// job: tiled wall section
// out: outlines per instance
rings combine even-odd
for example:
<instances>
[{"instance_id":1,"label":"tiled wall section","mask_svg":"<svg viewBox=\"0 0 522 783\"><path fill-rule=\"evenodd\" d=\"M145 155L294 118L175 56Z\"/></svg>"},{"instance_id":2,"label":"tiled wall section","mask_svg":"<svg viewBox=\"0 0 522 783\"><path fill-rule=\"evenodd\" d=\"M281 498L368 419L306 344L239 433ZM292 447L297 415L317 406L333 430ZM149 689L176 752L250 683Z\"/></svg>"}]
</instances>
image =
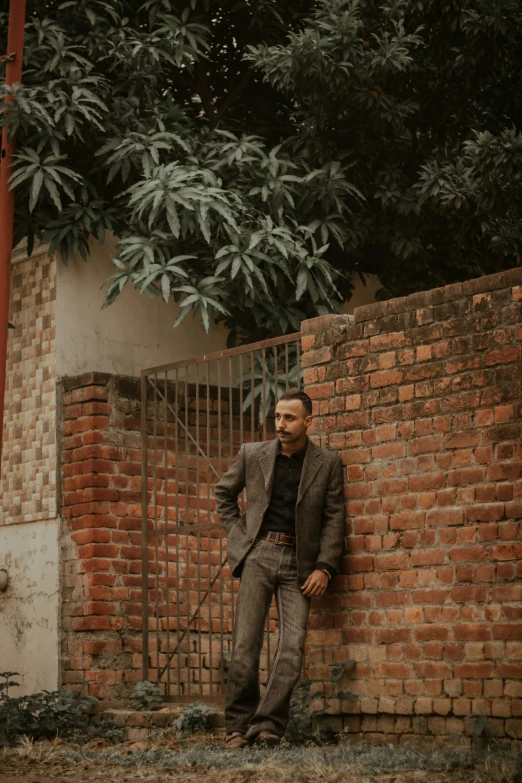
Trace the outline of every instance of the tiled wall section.
<instances>
[{"instance_id":1,"label":"tiled wall section","mask_svg":"<svg viewBox=\"0 0 522 783\"><path fill-rule=\"evenodd\" d=\"M30 258L25 258L25 253L15 253L13 259L10 320L16 327L9 332L4 428L4 444L0 485L1 510L0 525L55 518L56 514L56 397L55 330L56 262L54 257L49 259L46 252L37 253Z\"/></svg>"}]
</instances>

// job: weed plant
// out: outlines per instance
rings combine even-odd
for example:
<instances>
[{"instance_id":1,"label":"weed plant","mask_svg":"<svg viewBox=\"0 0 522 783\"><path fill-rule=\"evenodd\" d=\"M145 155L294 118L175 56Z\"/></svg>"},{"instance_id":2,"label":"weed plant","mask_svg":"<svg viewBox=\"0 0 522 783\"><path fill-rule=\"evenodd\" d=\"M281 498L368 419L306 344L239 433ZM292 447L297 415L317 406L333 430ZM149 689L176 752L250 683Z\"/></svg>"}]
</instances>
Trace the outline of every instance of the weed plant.
<instances>
[{"instance_id":1,"label":"weed plant","mask_svg":"<svg viewBox=\"0 0 522 783\"><path fill-rule=\"evenodd\" d=\"M114 722L107 721L95 726L91 721L92 707L99 701L94 697L64 689L53 691L44 690L34 694L18 697L11 697L9 692L12 687L19 687L19 683L11 678L19 676L16 672L2 672L0 676L4 680L0 684L0 746L16 745L25 737L35 740L53 739L58 736L67 739L77 738L83 735L89 737L103 737L113 741L119 741L122 737L122 731Z\"/></svg>"}]
</instances>

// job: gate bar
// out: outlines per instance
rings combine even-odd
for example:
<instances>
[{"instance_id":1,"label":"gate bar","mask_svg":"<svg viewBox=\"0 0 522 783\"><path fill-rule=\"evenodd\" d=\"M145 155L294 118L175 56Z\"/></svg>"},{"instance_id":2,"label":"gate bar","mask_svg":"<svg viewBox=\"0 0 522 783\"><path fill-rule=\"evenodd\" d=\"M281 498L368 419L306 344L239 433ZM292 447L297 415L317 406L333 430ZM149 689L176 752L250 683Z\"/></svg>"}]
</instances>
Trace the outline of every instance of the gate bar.
<instances>
[{"instance_id":1,"label":"gate bar","mask_svg":"<svg viewBox=\"0 0 522 783\"><path fill-rule=\"evenodd\" d=\"M141 484L142 500L142 680L147 682L149 670L149 591L148 580L149 576L148 547L149 543L148 534L148 445L147 418L147 377L142 374L141 381L141 437L142 459L142 480Z\"/></svg>"},{"instance_id":2,"label":"gate bar","mask_svg":"<svg viewBox=\"0 0 522 783\"><path fill-rule=\"evenodd\" d=\"M297 332L281 337L271 338L260 342L249 344L241 345L234 348L203 355L189 359L181 360L176 362L142 370L141 375L146 376L179 368L186 367L206 361L211 361L246 353L245 349L252 352L277 345L293 342L299 342L301 339L301 333Z\"/></svg>"}]
</instances>

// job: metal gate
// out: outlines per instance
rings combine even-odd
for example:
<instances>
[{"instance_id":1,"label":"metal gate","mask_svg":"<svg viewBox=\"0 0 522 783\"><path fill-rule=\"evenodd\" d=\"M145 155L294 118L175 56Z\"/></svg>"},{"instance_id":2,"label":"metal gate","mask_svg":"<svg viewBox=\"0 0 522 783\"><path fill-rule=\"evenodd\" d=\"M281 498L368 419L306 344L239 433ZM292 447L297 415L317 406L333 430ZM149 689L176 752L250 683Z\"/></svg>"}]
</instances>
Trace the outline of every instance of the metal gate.
<instances>
[{"instance_id":1,"label":"metal gate","mask_svg":"<svg viewBox=\"0 0 522 783\"><path fill-rule=\"evenodd\" d=\"M142 488L142 630L143 678L161 685L166 700L219 702L223 697L231 651L237 583L231 576L226 557L226 541L216 515L212 487L233 461L242 443L275 437L273 412L277 399L284 390L301 387L300 333L289 335L143 371L141 378ZM265 639L260 662L260 683L265 684L277 642L276 606L271 607L267 621ZM243 507L248 500L243 492Z\"/></svg>"}]
</instances>

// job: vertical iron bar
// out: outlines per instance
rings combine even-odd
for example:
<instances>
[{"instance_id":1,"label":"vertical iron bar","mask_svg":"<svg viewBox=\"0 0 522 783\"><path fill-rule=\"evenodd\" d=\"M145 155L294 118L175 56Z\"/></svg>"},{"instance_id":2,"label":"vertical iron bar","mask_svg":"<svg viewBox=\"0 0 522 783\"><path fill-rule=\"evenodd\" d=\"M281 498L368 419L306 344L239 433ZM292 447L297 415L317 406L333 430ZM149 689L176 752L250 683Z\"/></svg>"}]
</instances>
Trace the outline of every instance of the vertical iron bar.
<instances>
[{"instance_id":1,"label":"vertical iron bar","mask_svg":"<svg viewBox=\"0 0 522 783\"><path fill-rule=\"evenodd\" d=\"M233 410L232 387L233 383L232 366L232 360L230 356L228 360L229 366L229 409L230 445L230 460L234 460L234 429ZM231 572L230 577L230 588L231 600L230 604L231 610L231 615L230 617L231 625L232 629L234 625L234 604L233 600L234 594L234 579Z\"/></svg>"},{"instance_id":2,"label":"vertical iron bar","mask_svg":"<svg viewBox=\"0 0 522 783\"><path fill-rule=\"evenodd\" d=\"M221 360L217 359L218 403L218 471L220 478L222 474L222 456L221 433L221 423L222 419L221 412L221 406L222 402L221 395ZM221 682L223 688L224 678L224 607L223 600L224 596L223 589L224 578L221 572L219 579L220 587L220 638L221 660ZM220 562L223 562L223 539L220 535Z\"/></svg>"},{"instance_id":3,"label":"vertical iron bar","mask_svg":"<svg viewBox=\"0 0 522 783\"><path fill-rule=\"evenodd\" d=\"M169 588L169 556L168 535L167 530L169 525L168 512L169 507L168 456L168 372L165 370L164 405L164 468L165 472L164 481L164 509L165 531L164 539L165 553L165 589L166 611L166 632L167 640L166 649L167 661L170 647L170 611ZM170 664L167 668L167 672L166 695L171 696L171 669Z\"/></svg>"},{"instance_id":4,"label":"vertical iron bar","mask_svg":"<svg viewBox=\"0 0 522 783\"><path fill-rule=\"evenodd\" d=\"M176 546L176 608L177 620L176 641L178 680L178 696L181 696L181 661L180 638L180 599L181 595L180 584L180 551L179 542L180 538L179 529L180 520L179 507L179 423L178 419L179 415L179 386L178 369L176 369L175 374L175 475L176 490L175 511L175 522L177 529L175 536ZM167 653L170 655L170 648Z\"/></svg>"},{"instance_id":5,"label":"vertical iron bar","mask_svg":"<svg viewBox=\"0 0 522 783\"><path fill-rule=\"evenodd\" d=\"M187 646L188 650L187 661L187 695L190 695L191 685L191 649L190 626L189 621L191 616L190 605L190 560L189 537L189 449L189 429L190 425L189 420L188 377L188 367L185 367L184 385L185 387L185 518L184 523L186 527L185 546L186 573L185 586L187 621Z\"/></svg>"},{"instance_id":6,"label":"vertical iron bar","mask_svg":"<svg viewBox=\"0 0 522 783\"><path fill-rule=\"evenodd\" d=\"M277 404L278 398L278 355L277 346L274 346L274 376L275 374L274 381L274 409Z\"/></svg>"},{"instance_id":7,"label":"vertical iron bar","mask_svg":"<svg viewBox=\"0 0 522 783\"><path fill-rule=\"evenodd\" d=\"M288 343L286 343L285 346L285 391L288 391L289 387L289 356Z\"/></svg>"},{"instance_id":8,"label":"vertical iron bar","mask_svg":"<svg viewBox=\"0 0 522 783\"><path fill-rule=\"evenodd\" d=\"M198 636L198 654L199 676L199 690L200 696L203 692L202 675L202 663L201 608L201 537L199 528L196 533L197 561L196 565L197 571L197 580L198 612L196 616L196 628ZM196 404L196 442L199 446L200 405L199 392L199 364L195 364L195 384L196 388L195 392ZM196 464L196 524L199 526L200 522L200 456L197 450L195 454Z\"/></svg>"},{"instance_id":9,"label":"vertical iron bar","mask_svg":"<svg viewBox=\"0 0 522 783\"><path fill-rule=\"evenodd\" d=\"M266 361L266 352L263 347L261 354L262 374L261 403L262 407L262 438L264 442L266 439ZM267 676L270 669L270 609L269 609L266 620L266 635L267 657Z\"/></svg>"},{"instance_id":10,"label":"vertical iron bar","mask_svg":"<svg viewBox=\"0 0 522 783\"><path fill-rule=\"evenodd\" d=\"M240 448L243 444L244 435L243 408L243 356L241 353L239 356L239 417ZM242 511L244 512L245 508L245 503L244 490L241 494Z\"/></svg>"},{"instance_id":11,"label":"vertical iron bar","mask_svg":"<svg viewBox=\"0 0 522 783\"><path fill-rule=\"evenodd\" d=\"M251 402L250 406L251 412L251 442L254 442L255 438L255 405L254 390L255 382L254 359L254 355L253 351L250 351L250 392ZM248 496L247 499L248 502Z\"/></svg>"},{"instance_id":12,"label":"vertical iron bar","mask_svg":"<svg viewBox=\"0 0 522 783\"><path fill-rule=\"evenodd\" d=\"M210 440L210 384L209 380L210 370L210 363L206 362L207 373L206 394L207 440L207 520L209 526L207 531L208 543L208 594L209 598L208 615L209 662L209 675L210 685L209 690L211 696L213 693L212 645L212 592L211 569L211 529L210 525L211 521L210 482L210 467L211 463Z\"/></svg>"},{"instance_id":13,"label":"vertical iron bar","mask_svg":"<svg viewBox=\"0 0 522 783\"><path fill-rule=\"evenodd\" d=\"M156 629L156 678L158 686L160 669L159 665L160 643L160 635L159 630L160 626L159 603L159 570L158 523L158 516L157 467L158 458L157 447L157 418L158 414L157 407L157 393L158 377L156 372L154 378L153 413L153 437L154 449L153 468L154 502L154 531L156 534L154 538L155 562L155 607Z\"/></svg>"},{"instance_id":14,"label":"vertical iron bar","mask_svg":"<svg viewBox=\"0 0 522 783\"><path fill-rule=\"evenodd\" d=\"M296 359L297 384L297 389L300 390L301 388L301 379L300 356L300 341L298 340L296 344L296 352L297 354Z\"/></svg>"},{"instance_id":15,"label":"vertical iron bar","mask_svg":"<svg viewBox=\"0 0 522 783\"><path fill-rule=\"evenodd\" d=\"M266 353L263 347L261 356L262 366L262 390L261 394L262 414L262 438L264 442L266 439Z\"/></svg>"},{"instance_id":16,"label":"vertical iron bar","mask_svg":"<svg viewBox=\"0 0 522 783\"><path fill-rule=\"evenodd\" d=\"M149 572L148 555L148 444L147 421L147 389L148 379L146 375L141 375L141 433L142 467L141 486L142 500L142 549L141 554L142 566L142 680L146 682L149 678L149 632L148 581Z\"/></svg>"}]
</instances>

